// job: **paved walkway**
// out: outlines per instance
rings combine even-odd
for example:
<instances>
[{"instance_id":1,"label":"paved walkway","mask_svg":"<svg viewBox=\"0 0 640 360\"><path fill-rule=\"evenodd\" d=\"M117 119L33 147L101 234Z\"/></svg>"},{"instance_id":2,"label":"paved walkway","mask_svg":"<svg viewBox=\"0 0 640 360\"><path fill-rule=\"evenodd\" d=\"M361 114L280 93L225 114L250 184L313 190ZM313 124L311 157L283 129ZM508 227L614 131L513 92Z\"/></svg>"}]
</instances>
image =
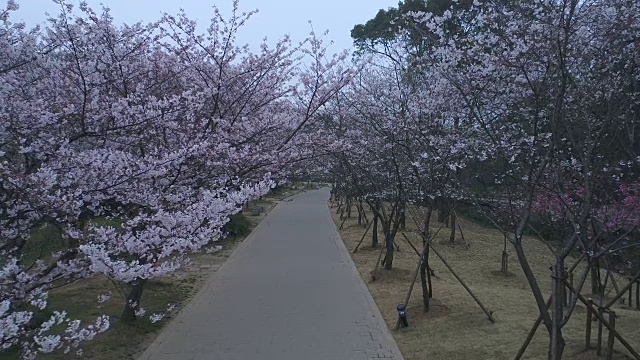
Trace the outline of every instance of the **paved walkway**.
<instances>
[{"instance_id":1,"label":"paved walkway","mask_svg":"<svg viewBox=\"0 0 640 360\"><path fill-rule=\"evenodd\" d=\"M151 346L141 356L141 360L189 359L198 360L328 360L403 359L365 285L359 276L336 230L327 208L328 190L324 189L295 195L291 201L279 204L263 221L217 272L213 274L193 300L166 328Z\"/></svg>"}]
</instances>

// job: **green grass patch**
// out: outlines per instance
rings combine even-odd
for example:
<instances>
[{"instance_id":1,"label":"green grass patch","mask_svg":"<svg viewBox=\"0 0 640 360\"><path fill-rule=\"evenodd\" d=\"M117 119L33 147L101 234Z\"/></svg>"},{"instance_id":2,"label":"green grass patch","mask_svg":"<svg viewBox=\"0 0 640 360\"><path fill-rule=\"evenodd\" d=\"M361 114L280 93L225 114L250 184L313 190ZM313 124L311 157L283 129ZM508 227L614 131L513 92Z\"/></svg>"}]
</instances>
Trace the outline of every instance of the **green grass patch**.
<instances>
[{"instance_id":1,"label":"green grass patch","mask_svg":"<svg viewBox=\"0 0 640 360\"><path fill-rule=\"evenodd\" d=\"M279 197L286 193L288 190L287 186L275 186L277 187L272 188L270 192L269 191L269 196Z\"/></svg>"},{"instance_id":2,"label":"green grass patch","mask_svg":"<svg viewBox=\"0 0 640 360\"><path fill-rule=\"evenodd\" d=\"M59 230L53 226L49 225L46 225L34 230L31 235L31 239L27 241L23 249L23 254L22 261L26 266L30 266L36 261L41 259L44 260L51 259L53 253L61 251L67 248L68 246L67 242L63 239Z\"/></svg>"},{"instance_id":3,"label":"green grass patch","mask_svg":"<svg viewBox=\"0 0 640 360\"><path fill-rule=\"evenodd\" d=\"M119 317L125 303L119 292L125 293L128 289L122 289L104 277L93 277L51 292L47 311L35 315L42 320L46 320L54 310L66 310L70 318L82 320L84 324L92 323L98 316L109 315L111 326L105 333L99 335L93 340L82 344L83 358L98 359L134 359L148 344L149 340L168 322L167 318L153 324L149 319L149 315L158 312L164 312L170 303L182 305L193 293L197 281L189 281L177 282L166 279L149 281L145 287L140 306L147 310L146 314L130 324L120 321ZM42 354L39 359L61 360L75 357L75 353L66 355L62 351L51 354ZM19 353L16 349L0 354L0 360L19 359ZM111 299L103 303L98 303L98 296L109 293ZM63 331L63 328L53 330Z\"/></svg>"},{"instance_id":4,"label":"green grass patch","mask_svg":"<svg viewBox=\"0 0 640 360\"><path fill-rule=\"evenodd\" d=\"M30 239L26 243L23 249L21 262L27 266L32 265L36 260L51 261L53 254L67 249L69 245L67 241L63 239L61 231L53 225L46 224L32 231ZM117 228L121 227L122 221L118 219L111 219L100 217L90 221L97 226L109 226Z\"/></svg>"},{"instance_id":5,"label":"green grass patch","mask_svg":"<svg viewBox=\"0 0 640 360\"><path fill-rule=\"evenodd\" d=\"M124 305L124 300L121 294L125 294L129 289L118 286L103 277L98 277L74 284L72 288L52 293L50 301L52 308L66 309L71 317L90 322L100 315L106 315L110 317L111 326L105 333L101 334L94 340L83 344L84 357L95 359L133 359L143 350L151 334L158 332L166 323L167 319L154 323L149 320L149 315L158 312L164 312L170 304L180 304L187 300L192 293L195 282L182 282L178 283L168 280L152 280L146 284L141 301L141 307L147 310L146 314L130 324L120 321L119 317ZM57 353L43 356L42 359L65 359L70 358L68 354ZM98 295L109 294L112 298L102 304L98 303Z\"/></svg>"},{"instance_id":6,"label":"green grass patch","mask_svg":"<svg viewBox=\"0 0 640 360\"><path fill-rule=\"evenodd\" d=\"M48 311L35 314L44 322L55 310L66 311L71 319L79 319L86 325L93 323L98 316L107 315L110 319L110 328L104 333L99 335L92 341L82 343L83 358L98 360L125 359L136 359L153 340L167 323L167 318L153 324L149 319L150 314L165 311L170 304L177 304L176 311L184 305L197 291L207 275L207 270L196 271L185 269L168 277L147 282L141 300L141 307L147 310L146 314L130 324L119 320L124 304L124 297L129 289L121 284L116 284L103 276L96 276L50 291ZM225 228L227 232L237 234L216 242L212 245L222 245L224 250L211 254L202 253L192 255L197 270L199 264L221 264L252 230L263 217L250 218L241 213L232 216ZM66 248L67 244L53 227L44 227L34 232L34 238L29 251L31 262L42 256L51 258L51 253ZM57 360L76 358L75 351L68 354L60 352L40 355L38 359ZM110 226L118 228L122 223L116 219L98 218L91 221L98 226ZM260 200L253 202L252 206L263 206L267 212L275 206L272 195ZM19 352L16 350L0 353L0 360L19 360ZM110 295L110 300L99 304L99 295ZM289 190L282 189L282 194L287 195Z\"/></svg>"}]
</instances>

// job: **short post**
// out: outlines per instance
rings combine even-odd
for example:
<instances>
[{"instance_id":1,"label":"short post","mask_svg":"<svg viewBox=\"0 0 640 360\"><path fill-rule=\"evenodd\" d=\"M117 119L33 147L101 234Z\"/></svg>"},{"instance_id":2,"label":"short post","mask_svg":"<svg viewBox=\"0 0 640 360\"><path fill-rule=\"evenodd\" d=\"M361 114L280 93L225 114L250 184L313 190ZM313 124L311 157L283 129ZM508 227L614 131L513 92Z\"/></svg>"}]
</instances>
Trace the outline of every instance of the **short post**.
<instances>
[{"instance_id":1,"label":"short post","mask_svg":"<svg viewBox=\"0 0 640 360\"><path fill-rule=\"evenodd\" d=\"M591 340L592 320L593 315L592 312L592 308L593 302L591 298L589 298L588 301L590 306L587 306L587 312L586 327L585 346L586 350L590 350L591 349L590 338Z\"/></svg>"},{"instance_id":2,"label":"short post","mask_svg":"<svg viewBox=\"0 0 640 360\"><path fill-rule=\"evenodd\" d=\"M639 311L640 309L640 281L636 281L636 307Z\"/></svg>"},{"instance_id":3,"label":"short post","mask_svg":"<svg viewBox=\"0 0 640 360\"><path fill-rule=\"evenodd\" d=\"M613 350L615 338L614 331L610 330L612 329L615 330L615 326L616 316L614 311L609 311L609 323L611 328L608 333L607 358L605 359L609 360L613 360Z\"/></svg>"},{"instance_id":4,"label":"short post","mask_svg":"<svg viewBox=\"0 0 640 360\"><path fill-rule=\"evenodd\" d=\"M398 314L400 323L403 329L408 327L408 323L406 311L406 306L403 304L398 304L397 307Z\"/></svg>"}]
</instances>

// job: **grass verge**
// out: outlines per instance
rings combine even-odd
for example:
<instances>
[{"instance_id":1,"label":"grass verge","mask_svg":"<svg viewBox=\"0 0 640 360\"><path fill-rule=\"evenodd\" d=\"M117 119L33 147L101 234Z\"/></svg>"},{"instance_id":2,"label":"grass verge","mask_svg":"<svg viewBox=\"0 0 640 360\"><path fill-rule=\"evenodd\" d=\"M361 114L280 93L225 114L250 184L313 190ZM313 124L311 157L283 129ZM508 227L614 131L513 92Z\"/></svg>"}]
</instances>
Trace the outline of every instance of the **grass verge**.
<instances>
[{"instance_id":1,"label":"grass verge","mask_svg":"<svg viewBox=\"0 0 640 360\"><path fill-rule=\"evenodd\" d=\"M409 328L393 331L397 318L396 305L404 302L419 258L399 233L396 239L401 250L395 254L392 271L376 270L374 282L372 276L380 250L371 248L371 234L368 234L360 248L352 258L371 293L406 360L501 359L513 359L539 314L528 284L514 254L510 249L509 268L511 273L508 277L500 273L500 262L504 238L495 230L458 218L467 243L463 242L459 235L455 243L450 243L447 229L442 229L436 239L435 247L496 318L496 323L491 323L476 303L432 251L430 263L436 274L433 280L433 295L430 312L424 313L422 309L422 293L418 278L408 305ZM594 351L584 352L586 313L585 307L579 304L564 330L566 346L564 358L574 360L597 359ZM535 272L544 291L550 293L551 278L549 268L553 259L547 247L538 240L527 238L525 248ZM617 329L635 349L640 349L640 311L616 305ZM547 359L548 335L544 327L540 326L523 359ZM346 221L340 234L347 248L351 253L366 229L357 225L357 217ZM408 221L406 233L416 247L422 246L413 224ZM614 359L629 359L626 350L616 341ZM342 222L332 208L332 216L338 228ZM435 232L440 225L434 221L430 229ZM594 344L597 334L595 326L591 337ZM608 334L605 328L603 335L605 348Z\"/></svg>"}]
</instances>

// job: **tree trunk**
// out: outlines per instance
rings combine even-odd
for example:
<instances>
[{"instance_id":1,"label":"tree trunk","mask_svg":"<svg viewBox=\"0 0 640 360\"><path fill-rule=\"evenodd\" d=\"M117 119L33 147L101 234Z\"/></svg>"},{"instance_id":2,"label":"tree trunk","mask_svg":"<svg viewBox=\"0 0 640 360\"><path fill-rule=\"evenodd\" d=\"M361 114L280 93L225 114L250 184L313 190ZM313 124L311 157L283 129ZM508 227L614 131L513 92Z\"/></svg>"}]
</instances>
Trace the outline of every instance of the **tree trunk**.
<instances>
[{"instance_id":1,"label":"tree trunk","mask_svg":"<svg viewBox=\"0 0 640 360\"><path fill-rule=\"evenodd\" d=\"M427 246L420 268L420 275L422 291L424 311L427 312L429 311L430 307L431 290L429 285L427 281L427 271L429 267L429 247ZM424 245L426 247L426 241Z\"/></svg>"},{"instance_id":2,"label":"tree trunk","mask_svg":"<svg viewBox=\"0 0 640 360\"><path fill-rule=\"evenodd\" d=\"M453 243L455 242L456 234L456 215L455 211L450 211L450 217L449 215L450 223L450 242Z\"/></svg>"},{"instance_id":3,"label":"tree trunk","mask_svg":"<svg viewBox=\"0 0 640 360\"><path fill-rule=\"evenodd\" d=\"M521 242L521 238L512 243L520 265L524 273L538 307L538 310L541 315L543 323L550 334L552 321L544 296L530 265Z\"/></svg>"},{"instance_id":4,"label":"tree trunk","mask_svg":"<svg viewBox=\"0 0 640 360\"><path fill-rule=\"evenodd\" d=\"M601 288L600 276L600 272L599 259L595 259L592 263L591 268L591 288L592 294L600 294L601 291L600 286Z\"/></svg>"},{"instance_id":5,"label":"tree trunk","mask_svg":"<svg viewBox=\"0 0 640 360\"><path fill-rule=\"evenodd\" d=\"M132 285L132 287L127 296L125 306L123 311L121 315L121 320L128 323L135 321L136 317L135 313L139 308L140 302L144 287L147 281L146 279L137 279Z\"/></svg>"},{"instance_id":6,"label":"tree trunk","mask_svg":"<svg viewBox=\"0 0 640 360\"><path fill-rule=\"evenodd\" d=\"M433 209L432 204L429 204L426 215L425 216L423 227L424 236L423 241L427 241L425 240L430 238L430 223L432 215Z\"/></svg>"},{"instance_id":7,"label":"tree trunk","mask_svg":"<svg viewBox=\"0 0 640 360\"><path fill-rule=\"evenodd\" d=\"M445 201L441 198L436 198L435 203L438 210L438 215L437 219L439 223L442 223L447 222L448 214L448 208L446 205Z\"/></svg>"},{"instance_id":8,"label":"tree trunk","mask_svg":"<svg viewBox=\"0 0 640 360\"><path fill-rule=\"evenodd\" d=\"M351 199L348 199L347 202L347 218L351 219L352 207Z\"/></svg>"},{"instance_id":9,"label":"tree trunk","mask_svg":"<svg viewBox=\"0 0 640 360\"><path fill-rule=\"evenodd\" d=\"M564 295L563 297L565 271L564 270L564 258L559 255L556 259L556 263L553 268L552 283L552 321L550 343L548 358L550 360L561 360L565 344L562 333L562 323L564 316Z\"/></svg>"},{"instance_id":10,"label":"tree trunk","mask_svg":"<svg viewBox=\"0 0 640 360\"><path fill-rule=\"evenodd\" d=\"M504 245L502 254L501 259L501 271L504 275L508 275L509 274L508 267L508 262L507 243L507 237L508 236L504 235Z\"/></svg>"},{"instance_id":11,"label":"tree trunk","mask_svg":"<svg viewBox=\"0 0 640 360\"><path fill-rule=\"evenodd\" d=\"M430 236L430 221L432 214L432 210L433 208L430 203L424 220L423 229L423 247L427 245L421 265L420 270L420 277L422 290L424 311L428 312L430 308L430 299L432 296L432 292L430 278L428 278L427 270L429 269L429 256L430 252L428 247L427 242Z\"/></svg>"},{"instance_id":12,"label":"tree trunk","mask_svg":"<svg viewBox=\"0 0 640 360\"><path fill-rule=\"evenodd\" d=\"M385 234L385 239L386 251L384 265L384 269L387 270L391 270L392 268L393 259L394 255L394 241L393 237L389 234Z\"/></svg>"},{"instance_id":13,"label":"tree trunk","mask_svg":"<svg viewBox=\"0 0 640 360\"><path fill-rule=\"evenodd\" d=\"M361 219L367 226L369 225L369 221L364 207L362 201L363 200L359 200L357 207L359 214L359 218L358 223L361 224Z\"/></svg>"},{"instance_id":14,"label":"tree trunk","mask_svg":"<svg viewBox=\"0 0 640 360\"><path fill-rule=\"evenodd\" d=\"M552 357L551 349L553 348L553 339L550 340L550 350L548 359L551 360L560 360L562 359L562 355L565 347L565 342L562 335L562 331L560 328L559 333L559 342L556 347L556 352L557 350L555 357Z\"/></svg>"},{"instance_id":15,"label":"tree trunk","mask_svg":"<svg viewBox=\"0 0 640 360\"><path fill-rule=\"evenodd\" d=\"M361 203L360 205L363 217L364 222L368 225L369 224L369 220L366 213L365 208Z\"/></svg>"},{"instance_id":16,"label":"tree trunk","mask_svg":"<svg viewBox=\"0 0 640 360\"><path fill-rule=\"evenodd\" d=\"M379 218L377 214L378 213L374 213L373 226L372 232L373 230L372 239L372 248L377 248L378 246L378 224Z\"/></svg>"}]
</instances>

